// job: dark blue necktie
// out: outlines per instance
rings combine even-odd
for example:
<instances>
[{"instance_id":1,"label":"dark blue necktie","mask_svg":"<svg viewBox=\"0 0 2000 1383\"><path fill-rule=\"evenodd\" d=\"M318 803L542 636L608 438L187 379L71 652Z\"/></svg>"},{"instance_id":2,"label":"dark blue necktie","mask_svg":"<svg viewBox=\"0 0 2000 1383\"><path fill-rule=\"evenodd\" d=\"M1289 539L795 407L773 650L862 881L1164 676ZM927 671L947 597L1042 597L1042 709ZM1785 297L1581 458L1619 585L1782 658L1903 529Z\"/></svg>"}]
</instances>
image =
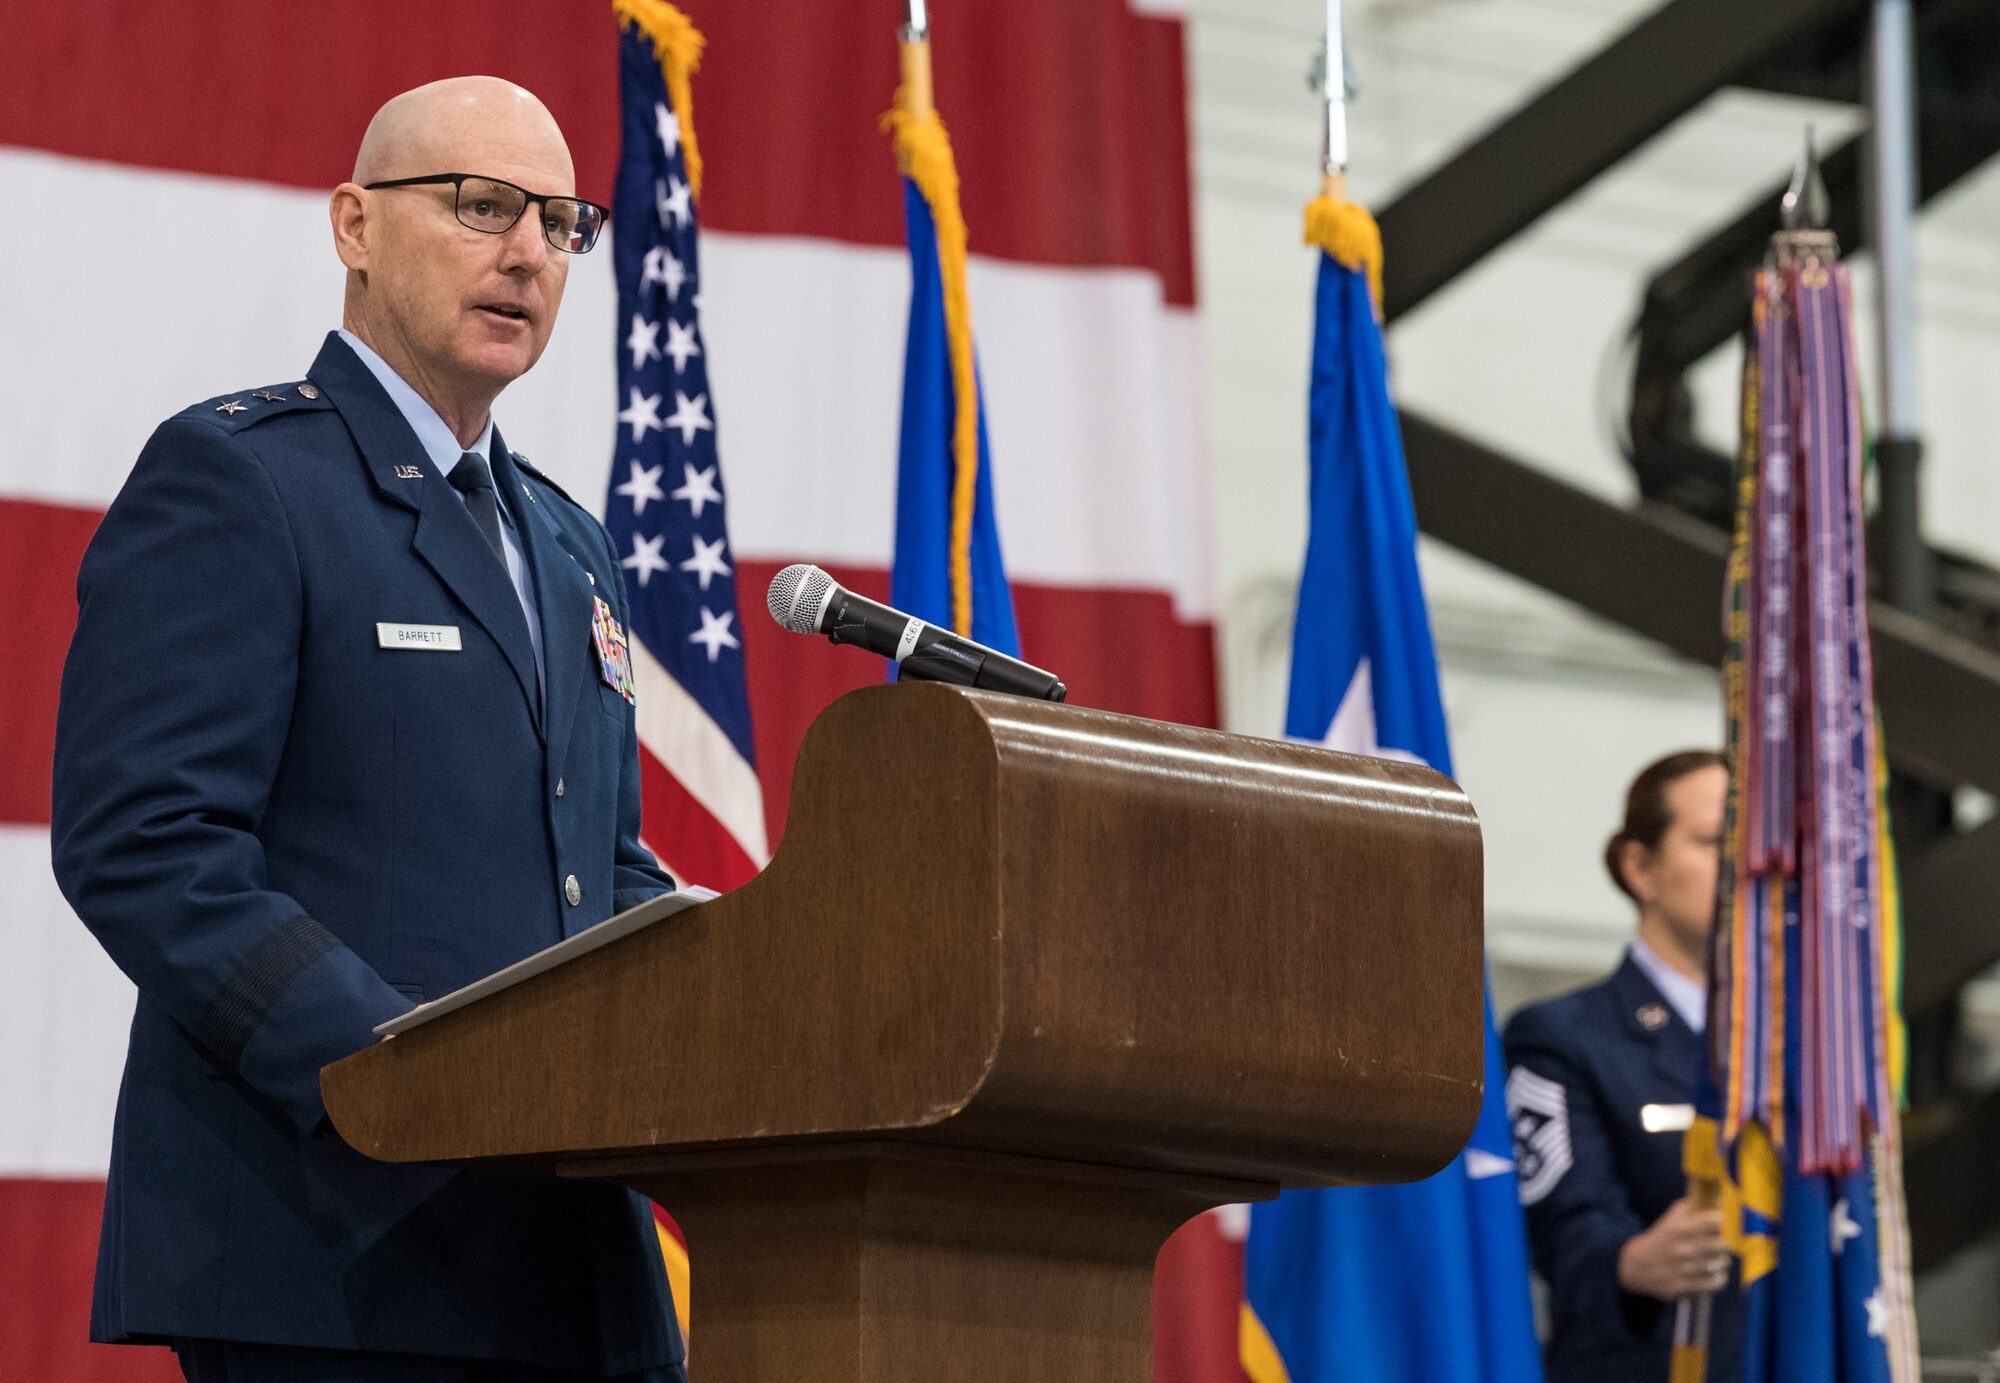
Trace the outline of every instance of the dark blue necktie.
<instances>
[{"instance_id":1,"label":"dark blue necktie","mask_svg":"<svg viewBox=\"0 0 2000 1383\"><path fill-rule=\"evenodd\" d=\"M488 543L504 567L506 563L496 492L486 460L475 452L465 452L448 476L449 483L464 495L467 508Z\"/></svg>"}]
</instances>

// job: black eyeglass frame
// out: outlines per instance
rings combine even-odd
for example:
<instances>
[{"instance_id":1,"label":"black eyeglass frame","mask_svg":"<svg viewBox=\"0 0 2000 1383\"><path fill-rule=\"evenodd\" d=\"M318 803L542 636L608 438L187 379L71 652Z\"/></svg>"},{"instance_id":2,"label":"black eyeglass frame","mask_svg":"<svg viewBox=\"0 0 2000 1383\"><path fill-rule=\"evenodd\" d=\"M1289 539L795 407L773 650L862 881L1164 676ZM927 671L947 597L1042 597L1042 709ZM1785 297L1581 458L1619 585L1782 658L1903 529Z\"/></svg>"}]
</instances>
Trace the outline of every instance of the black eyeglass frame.
<instances>
[{"instance_id":1,"label":"black eyeglass frame","mask_svg":"<svg viewBox=\"0 0 2000 1383\"><path fill-rule=\"evenodd\" d=\"M581 249L573 249L557 243L552 232L544 225L543 238L554 250L569 254L584 254L593 248L611 214L610 209L589 200L565 194L536 194L506 180L488 175L452 172L375 182L364 185L364 190L378 190L433 185L451 185L454 190L454 215L461 225L478 233L500 235L509 234L531 206L540 203L545 213L552 201L569 202L595 211L598 217L588 243ZM468 180L477 180L513 190L524 198L521 208L505 228L489 229L467 221L461 205L464 182Z\"/></svg>"}]
</instances>

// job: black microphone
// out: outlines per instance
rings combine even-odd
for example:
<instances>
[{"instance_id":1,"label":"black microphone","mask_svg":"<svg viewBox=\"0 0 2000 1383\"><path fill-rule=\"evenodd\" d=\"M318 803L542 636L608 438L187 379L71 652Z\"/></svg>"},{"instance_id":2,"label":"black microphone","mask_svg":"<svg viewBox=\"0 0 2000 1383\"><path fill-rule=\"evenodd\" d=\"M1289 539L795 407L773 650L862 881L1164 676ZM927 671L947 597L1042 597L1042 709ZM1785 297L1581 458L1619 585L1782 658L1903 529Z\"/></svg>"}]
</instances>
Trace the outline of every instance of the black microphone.
<instances>
[{"instance_id":1,"label":"black microphone","mask_svg":"<svg viewBox=\"0 0 2000 1383\"><path fill-rule=\"evenodd\" d=\"M897 663L902 678L938 681L1059 702L1065 700L1066 688L1053 674L844 589L818 566L797 563L780 571L771 581L766 600L775 622L794 633L826 635L834 644L857 644Z\"/></svg>"}]
</instances>

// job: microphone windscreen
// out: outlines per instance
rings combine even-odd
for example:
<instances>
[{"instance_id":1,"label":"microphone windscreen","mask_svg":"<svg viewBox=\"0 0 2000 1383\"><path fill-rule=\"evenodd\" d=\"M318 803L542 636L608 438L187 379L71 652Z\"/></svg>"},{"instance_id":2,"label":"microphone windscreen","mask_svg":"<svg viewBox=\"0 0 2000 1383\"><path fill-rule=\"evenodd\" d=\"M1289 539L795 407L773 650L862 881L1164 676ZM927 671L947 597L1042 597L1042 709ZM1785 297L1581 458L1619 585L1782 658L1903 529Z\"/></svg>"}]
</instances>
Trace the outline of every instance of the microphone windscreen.
<instances>
[{"instance_id":1,"label":"microphone windscreen","mask_svg":"<svg viewBox=\"0 0 2000 1383\"><path fill-rule=\"evenodd\" d=\"M789 631L802 634L816 634L820 609L834 583L826 572L812 564L794 564L783 569L773 577L767 592L767 605L774 620Z\"/></svg>"}]
</instances>

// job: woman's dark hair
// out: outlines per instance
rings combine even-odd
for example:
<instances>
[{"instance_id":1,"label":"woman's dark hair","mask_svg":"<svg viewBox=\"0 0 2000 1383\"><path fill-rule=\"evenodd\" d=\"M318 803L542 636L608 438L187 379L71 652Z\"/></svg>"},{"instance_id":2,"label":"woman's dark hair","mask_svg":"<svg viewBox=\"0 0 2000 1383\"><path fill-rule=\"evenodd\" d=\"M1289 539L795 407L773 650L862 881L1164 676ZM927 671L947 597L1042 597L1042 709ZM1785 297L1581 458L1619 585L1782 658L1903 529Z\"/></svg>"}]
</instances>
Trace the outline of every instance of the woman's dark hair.
<instances>
[{"instance_id":1,"label":"woman's dark hair","mask_svg":"<svg viewBox=\"0 0 2000 1383\"><path fill-rule=\"evenodd\" d=\"M1626 844L1636 842L1650 850L1658 847L1673 823L1667 796L1669 788L1683 777L1709 767L1726 766L1726 759L1718 752L1706 750L1684 750L1663 757L1641 771L1628 789L1623 824L1606 844L1604 855L1607 870L1618 889L1636 902L1638 898L1624 878L1620 861Z\"/></svg>"}]
</instances>

